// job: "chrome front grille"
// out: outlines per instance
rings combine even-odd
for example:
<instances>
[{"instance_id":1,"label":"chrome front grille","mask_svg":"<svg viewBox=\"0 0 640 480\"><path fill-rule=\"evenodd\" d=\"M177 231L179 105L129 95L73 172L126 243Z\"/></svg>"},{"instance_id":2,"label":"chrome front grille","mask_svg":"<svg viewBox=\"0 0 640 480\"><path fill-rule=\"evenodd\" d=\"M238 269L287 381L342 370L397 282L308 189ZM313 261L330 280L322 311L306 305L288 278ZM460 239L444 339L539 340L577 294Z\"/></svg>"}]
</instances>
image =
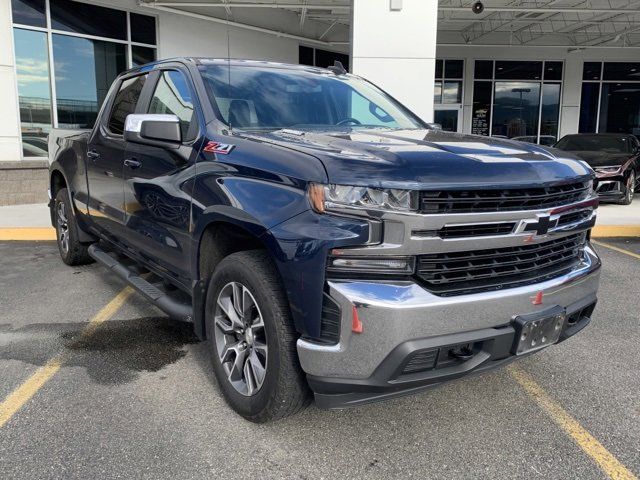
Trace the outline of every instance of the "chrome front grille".
<instances>
[{"instance_id":1,"label":"chrome front grille","mask_svg":"<svg viewBox=\"0 0 640 480\"><path fill-rule=\"evenodd\" d=\"M419 195L419 207L421 213L430 214L497 212L523 210L546 209L577 202L586 198L589 193L589 182L579 182L546 187L517 189L513 188L507 189L459 190L447 190L421 191Z\"/></svg>"},{"instance_id":2,"label":"chrome front grille","mask_svg":"<svg viewBox=\"0 0 640 480\"><path fill-rule=\"evenodd\" d=\"M540 282L563 275L574 268L580 263L583 249L586 242L586 233L584 232L540 243L510 247L418 255L417 260L417 276L427 289L435 294L447 296L503 289Z\"/></svg>"}]
</instances>

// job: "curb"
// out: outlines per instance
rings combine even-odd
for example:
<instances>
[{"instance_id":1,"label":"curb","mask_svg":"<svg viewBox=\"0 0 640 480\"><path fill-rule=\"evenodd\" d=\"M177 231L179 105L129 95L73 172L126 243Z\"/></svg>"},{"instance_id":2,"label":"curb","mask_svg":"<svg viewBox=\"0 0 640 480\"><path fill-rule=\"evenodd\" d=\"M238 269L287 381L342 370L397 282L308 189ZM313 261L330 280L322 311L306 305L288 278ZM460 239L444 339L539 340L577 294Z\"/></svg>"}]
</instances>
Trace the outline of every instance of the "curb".
<instances>
[{"instance_id":1,"label":"curb","mask_svg":"<svg viewBox=\"0 0 640 480\"><path fill-rule=\"evenodd\" d=\"M0 241L43 241L56 240L56 235L55 230L51 227L10 227L6 228L0 227ZM592 238L636 237L640 237L640 225L601 225L593 227L592 234Z\"/></svg>"}]
</instances>

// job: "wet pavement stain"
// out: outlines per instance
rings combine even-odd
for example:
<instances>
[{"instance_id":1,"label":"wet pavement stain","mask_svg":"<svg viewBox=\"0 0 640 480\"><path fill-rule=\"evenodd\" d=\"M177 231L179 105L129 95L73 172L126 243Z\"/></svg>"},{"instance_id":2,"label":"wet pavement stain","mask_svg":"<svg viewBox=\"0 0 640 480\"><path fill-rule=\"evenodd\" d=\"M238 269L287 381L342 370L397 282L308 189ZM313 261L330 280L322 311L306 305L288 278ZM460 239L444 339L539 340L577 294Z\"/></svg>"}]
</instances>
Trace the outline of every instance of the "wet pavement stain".
<instances>
[{"instance_id":1,"label":"wet pavement stain","mask_svg":"<svg viewBox=\"0 0 640 480\"><path fill-rule=\"evenodd\" d=\"M18 329L11 329L4 325L0 325L0 360L15 360L39 366L43 365L58 352L66 350L72 353L64 367L83 367L94 381L101 384L121 384L134 380L140 372L156 372L186 356L188 352L186 345L198 343L191 323L181 322L164 317L145 317L131 320L112 320L102 325L89 336L83 337L80 333L84 325L54 324L37 324Z\"/></svg>"}]
</instances>

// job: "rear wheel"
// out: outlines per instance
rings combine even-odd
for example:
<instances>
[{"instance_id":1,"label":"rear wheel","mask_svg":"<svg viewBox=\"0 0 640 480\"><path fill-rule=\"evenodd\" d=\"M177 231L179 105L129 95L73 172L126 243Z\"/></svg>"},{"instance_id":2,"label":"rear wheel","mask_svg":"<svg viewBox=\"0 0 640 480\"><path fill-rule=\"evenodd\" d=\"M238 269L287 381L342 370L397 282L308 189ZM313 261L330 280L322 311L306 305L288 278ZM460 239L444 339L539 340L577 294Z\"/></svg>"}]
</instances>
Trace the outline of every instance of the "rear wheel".
<instances>
[{"instance_id":1,"label":"rear wheel","mask_svg":"<svg viewBox=\"0 0 640 480\"><path fill-rule=\"evenodd\" d=\"M305 406L309 400L308 388L297 358L296 345L297 336L291 321L288 304L275 269L267 255L262 250L233 253L220 262L211 278L207 294L205 319L209 346L216 378L227 403L239 414L252 422L265 422L294 414Z\"/></svg>"},{"instance_id":2,"label":"rear wheel","mask_svg":"<svg viewBox=\"0 0 640 480\"><path fill-rule=\"evenodd\" d=\"M629 175L626 180L625 185L625 194L623 198L620 203L624 205L628 205L632 203L635 192L636 182L636 175L634 171L630 171Z\"/></svg>"},{"instance_id":3,"label":"rear wheel","mask_svg":"<svg viewBox=\"0 0 640 480\"><path fill-rule=\"evenodd\" d=\"M57 242L60 255L64 263L71 266L86 264L93 262L93 259L87 254L88 245L80 243L77 233L77 225L75 215L70 200L69 194L67 188L62 188L57 193L54 203L55 226Z\"/></svg>"}]
</instances>

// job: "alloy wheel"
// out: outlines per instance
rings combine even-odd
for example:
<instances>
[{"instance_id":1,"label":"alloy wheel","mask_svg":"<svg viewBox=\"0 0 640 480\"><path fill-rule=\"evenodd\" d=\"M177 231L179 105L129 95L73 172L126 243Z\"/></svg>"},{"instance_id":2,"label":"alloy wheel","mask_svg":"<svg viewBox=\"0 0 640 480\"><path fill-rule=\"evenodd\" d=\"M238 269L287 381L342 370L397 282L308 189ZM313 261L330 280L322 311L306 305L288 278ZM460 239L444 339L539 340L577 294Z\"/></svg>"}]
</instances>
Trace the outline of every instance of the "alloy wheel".
<instances>
[{"instance_id":1,"label":"alloy wheel","mask_svg":"<svg viewBox=\"0 0 640 480\"><path fill-rule=\"evenodd\" d=\"M221 363L229 381L237 392L245 396L253 396L259 391L264 382L266 374L268 349L265 328L263 318L255 298L246 286L238 282L230 282L222 288L217 298L214 317L216 350Z\"/></svg>"},{"instance_id":2,"label":"alloy wheel","mask_svg":"<svg viewBox=\"0 0 640 480\"><path fill-rule=\"evenodd\" d=\"M56 210L56 221L58 237L58 240L60 247L65 255L69 250L69 228L65 205L63 202L58 202Z\"/></svg>"}]
</instances>

